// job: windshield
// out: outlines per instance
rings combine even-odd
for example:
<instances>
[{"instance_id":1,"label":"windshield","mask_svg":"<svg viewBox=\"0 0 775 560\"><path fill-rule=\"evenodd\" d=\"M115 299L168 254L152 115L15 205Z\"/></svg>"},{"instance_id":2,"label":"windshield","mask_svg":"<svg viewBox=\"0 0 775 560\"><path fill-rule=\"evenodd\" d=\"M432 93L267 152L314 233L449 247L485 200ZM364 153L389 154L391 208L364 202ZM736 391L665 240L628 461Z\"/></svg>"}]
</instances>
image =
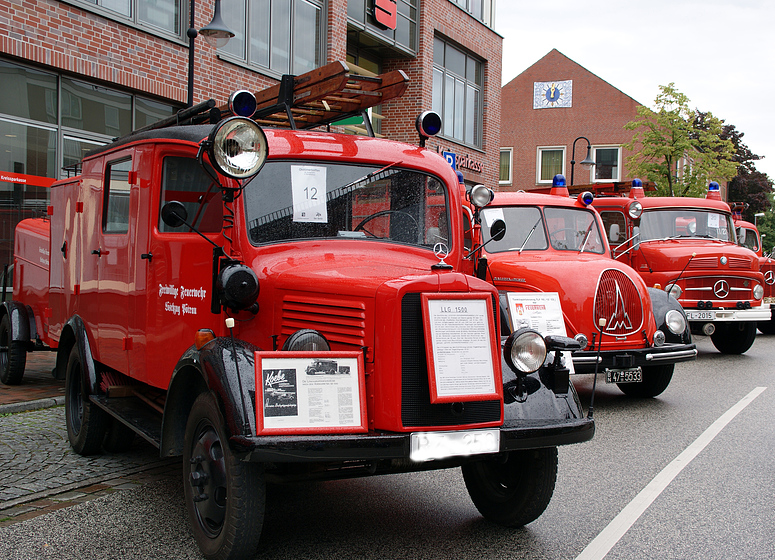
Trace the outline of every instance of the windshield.
<instances>
[{"instance_id":1,"label":"windshield","mask_svg":"<svg viewBox=\"0 0 775 560\"><path fill-rule=\"evenodd\" d=\"M271 161L266 164L258 175L248 183L244 191L246 214L250 241L256 244L314 238L374 239L430 247L439 242L451 247L448 225L448 201L445 188L438 178L419 172L392 166L362 166L335 164L324 162Z\"/></svg>"},{"instance_id":2,"label":"windshield","mask_svg":"<svg viewBox=\"0 0 775 560\"><path fill-rule=\"evenodd\" d=\"M640 240L645 241L663 239L691 237L696 238L709 238L724 241L736 242L733 224L731 215L720 212L695 208L686 208L684 209L665 209L644 211L641 218L640 229Z\"/></svg>"},{"instance_id":3,"label":"windshield","mask_svg":"<svg viewBox=\"0 0 775 560\"><path fill-rule=\"evenodd\" d=\"M485 226L489 227L497 218L506 222L506 234L502 240L489 242L485 247L488 252L493 253L509 251L546 250L550 244L554 249L581 252L603 253L605 249L594 213L587 210L572 208L544 207L541 211L539 207L527 206L485 208L482 212Z\"/></svg>"}]
</instances>

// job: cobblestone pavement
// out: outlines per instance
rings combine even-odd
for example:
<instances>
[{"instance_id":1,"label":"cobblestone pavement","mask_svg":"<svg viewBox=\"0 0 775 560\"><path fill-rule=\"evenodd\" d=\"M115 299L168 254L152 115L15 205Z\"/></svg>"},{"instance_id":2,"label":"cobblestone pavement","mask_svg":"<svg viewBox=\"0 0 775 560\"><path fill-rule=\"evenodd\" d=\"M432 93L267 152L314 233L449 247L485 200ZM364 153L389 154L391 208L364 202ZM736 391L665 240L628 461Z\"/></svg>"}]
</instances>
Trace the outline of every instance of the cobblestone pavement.
<instances>
[{"instance_id":1,"label":"cobblestone pavement","mask_svg":"<svg viewBox=\"0 0 775 560\"><path fill-rule=\"evenodd\" d=\"M0 527L24 520L113 492L157 480L180 476L180 459L159 459L157 449L138 438L129 452L83 457L72 451L68 441L63 406L51 408L0 415L0 521Z\"/></svg>"}]
</instances>

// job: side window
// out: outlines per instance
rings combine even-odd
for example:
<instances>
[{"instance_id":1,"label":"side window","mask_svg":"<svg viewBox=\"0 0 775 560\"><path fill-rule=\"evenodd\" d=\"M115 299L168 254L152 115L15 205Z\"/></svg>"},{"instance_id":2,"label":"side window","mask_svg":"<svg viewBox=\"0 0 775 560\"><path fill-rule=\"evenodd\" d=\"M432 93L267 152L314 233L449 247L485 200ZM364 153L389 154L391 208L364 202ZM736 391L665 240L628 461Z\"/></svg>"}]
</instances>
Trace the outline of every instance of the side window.
<instances>
[{"instance_id":1,"label":"side window","mask_svg":"<svg viewBox=\"0 0 775 560\"><path fill-rule=\"evenodd\" d=\"M468 211L464 208L463 214L464 236L464 249L468 252L474 247L473 232L471 218Z\"/></svg>"},{"instance_id":2,"label":"side window","mask_svg":"<svg viewBox=\"0 0 775 560\"><path fill-rule=\"evenodd\" d=\"M603 221L607 236L612 249L613 249L619 244L623 243L627 238L627 230L626 221L623 213L616 211L601 211L600 214Z\"/></svg>"},{"instance_id":3,"label":"side window","mask_svg":"<svg viewBox=\"0 0 775 560\"><path fill-rule=\"evenodd\" d=\"M130 159L108 163L106 167L103 212L103 233L128 233L129 215L130 187L129 175L132 168Z\"/></svg>"},{"instance_id":4,"label":"side window","mask_svg":"<svg viewBox=\"0 0 775 560\"><path fill-rule=\"evenodd\" d=\"M222 231L223 221L223 204L221 194L219 189L207 172L203 169L195 158L169 156L164 158L160 210L166 202L175 201L181 202L187 210L188 222L201 232L208 233L216 233ZM189 228L185 225L175 228L168 226L159 217L158 228L160 232L190 232Z\"/></svg>"}]
</instances>

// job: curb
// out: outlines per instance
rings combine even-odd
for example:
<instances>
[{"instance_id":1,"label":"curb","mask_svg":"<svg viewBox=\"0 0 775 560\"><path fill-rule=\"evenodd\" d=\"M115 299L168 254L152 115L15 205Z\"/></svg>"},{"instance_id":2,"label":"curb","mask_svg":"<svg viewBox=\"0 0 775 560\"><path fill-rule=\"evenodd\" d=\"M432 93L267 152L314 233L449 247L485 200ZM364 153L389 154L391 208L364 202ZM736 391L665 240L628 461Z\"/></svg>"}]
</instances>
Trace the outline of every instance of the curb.
<instances>
[{"instance_id":1,"label":"curb","mask_svg":"<svg viewBox=\"0 0 775 560\"><path fill-rule=\"evenodd\" d=\"M8 414L43 409L63 405L65 400L64 395L59 397L47 398L15 403L0 405L0 414Z\"/></svg>"}]
</instances>

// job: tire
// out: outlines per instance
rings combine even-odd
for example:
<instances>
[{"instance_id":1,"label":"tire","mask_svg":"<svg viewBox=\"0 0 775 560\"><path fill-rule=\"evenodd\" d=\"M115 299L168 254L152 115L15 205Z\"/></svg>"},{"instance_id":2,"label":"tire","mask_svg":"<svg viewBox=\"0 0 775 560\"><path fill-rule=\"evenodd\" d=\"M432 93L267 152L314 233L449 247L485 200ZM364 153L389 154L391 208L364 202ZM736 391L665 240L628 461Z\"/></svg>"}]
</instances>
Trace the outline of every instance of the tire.
<instances>
[{"instance_id":1,"label":"tire","mask_svg":"<svg viewBox=\"0 0 775 560\"><path fill-rule=\"evenodd\" d=\"M107 422L106 414L88 399L82 384L83 374L83 365L77 348L75 345L70 352L66 370L65 393L65 413L68 436L71 446L76 453L84 456L93 455L99 453L104 439Z\"/></svg>"},{"instance_id":2,"label":"tire","mask_svg":"<svg viewBox=\"0 0 775 560\"><path fill-rule=\"evenodd\" d=\"M558 460L557 447L510 452L505 460L501 457L466 464L462 468L464 480L470 496L477 509L485 519L497 524L510 527L519 527L534 521L544 512L550 501L554 490L557 474Z\"/></svg>"},{"instance_id":3,"label":"tire","mask_svg":"<svg viewBox=\"0 0 775 560\"><path fill-rule=\"evenodd\" d=\"M741 323L722 323L711 336L711 340L716 349L725 354L741 354L747 351L753 345L756 335L757 327L757 323L751 322L743 322Z\"/></svg>"},{"instance_id":4,"label":"tire","mask_svg":"<svg viewBox=\"0 0 775 560\"><path fill-rule=\"evenodd\" d=\"M214 396L209 393L203 393L195 401L187 421L183 457L184 494L189 519L195 539L203 555L210 560L229 560L241 558L253 558L257 552L263 522L265 502L265 484L263 466L259 464L243 462L237 459L228 445L228 437L223 419Z\"/></svg>"},{"instance_id":5,"label":"tire","mask_svg":"<svg viewBox=\"0 0 775 560\"><path fill-rule=\"evenodd\" d=\"M757 323L758 330L765 334L770 335L775 334L775 319L771 319L770 321L762 322Z\"/></svg>"},{"instance_id":6,"label":"tire","mask_svg":"<svg viewBox=\"0 0 775 560\"><path fill-rule=\"evenodd\" d=\"M648 398L654 397L662 393L668 386L672 378L675 364L663 364L661 365L643 367L643 381L636 383L625 383L617 384L621 391L629 397Z\"/></svg>"},{"instance_id":7,"label":"tire","mask_svg":"<svg viewBox=\"0 0 775 560\"><path fill-rule=\"evenodd\" d=\"M17 385L21 383L26 364L26 351L22 342L12 340L12 333L10 316L5 314L0 321L0 382L7 385Z\"/></svg>"},{"instance_id":8,"label":"tire","mask_svg":"<svg viewBox=\"0 0 775 560\"><path fill-rule=\"evenodd\" d=\"M104 439L102 446L104 450L110 453L119 453L124 452L130 449L135 439L135 432L115 418L109 418Z\"/></svg>"}]
</instances>

